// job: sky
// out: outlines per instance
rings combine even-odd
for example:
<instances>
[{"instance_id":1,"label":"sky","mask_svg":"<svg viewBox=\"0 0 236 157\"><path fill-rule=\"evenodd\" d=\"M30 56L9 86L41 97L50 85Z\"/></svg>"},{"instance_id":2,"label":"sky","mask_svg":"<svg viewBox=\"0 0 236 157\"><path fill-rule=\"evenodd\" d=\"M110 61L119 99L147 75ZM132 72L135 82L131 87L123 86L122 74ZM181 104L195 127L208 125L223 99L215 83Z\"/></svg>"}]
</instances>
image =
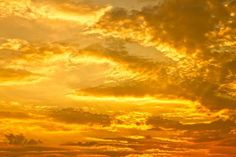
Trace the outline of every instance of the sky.
<instances>
[{"instance_id":1,"label":"sky","mask_svg":"<svg viewBox=\"0 0 236 157\"><path fill-rule=\"evenodd\" d=\"M93 0L0 0L0 157L138 157L236 157L236 0Z\"/></svg>"}]
</instances>

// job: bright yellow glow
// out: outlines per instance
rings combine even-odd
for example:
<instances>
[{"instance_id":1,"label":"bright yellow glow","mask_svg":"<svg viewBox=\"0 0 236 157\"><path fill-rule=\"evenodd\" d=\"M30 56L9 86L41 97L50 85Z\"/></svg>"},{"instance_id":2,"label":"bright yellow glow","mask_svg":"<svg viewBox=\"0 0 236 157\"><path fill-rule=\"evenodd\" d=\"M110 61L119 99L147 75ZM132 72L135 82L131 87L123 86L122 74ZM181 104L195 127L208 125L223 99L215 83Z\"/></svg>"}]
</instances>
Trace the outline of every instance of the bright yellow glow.
<instances>
[{"instance_id":1,"label":"bright yellow glow","mask_svg":"<svg viewBox=\"0 0 236 157\"><path fill-rule=\"evenodd\" d=\"M106 12L108 11L113 7L109 6L93 11L90 12L85 14L78 14L64 10L64 11L57 6L54 5L49 3L39 3L29 0L16 0L6 1L4 0L0 2L1 14L1 16L4 17L13 15L22 17L28 19L42 19L61 20L78 23L79 24L88 26L92 25L98 21L105 13ZM82 8L78 8L79 11Z\"/></svg>"},{"instance_id":2,"label":"bright yellow glow","mask_svg":"<svg viewBox=\"0 0 236 157\"><path fill-rule=\"evenodd\" d=\"M127 96L123 97L107 96L88 96L81 95L75 94L67 94L66 96L72 99L82 101L92 101L90 102L96 101L100 101L104 102L108 101L109 102L126 103L132 102L149 103L155 103L172 104L180 104L187 105L192 103L192 102L188 100L184 100L164 99L160 99L153 97L149 96L143 97L131 97Z\"/></svg>"},{"instance_id":3,"label":"bright yellow glow","mask_svg":"<svg viewBox=\"0 0 236 157\"><path fill-rule=\"evenodd\" d=\"M91 14L85 15L80 15L72 14L60 11L55 8L49 6L47 7L43 7L35 13L41 16L39 17L45 18L57 20L63 20L71 22L75 22L79 24L90 26L97 22L105 13L111 9L111 6L109 6L105 8L99 10Z\"/></svg>"},{"instance_id":4,"label":"bright yellow glow","mask_svg":"<svg viewBox=\"0 0 236 157\"><path fill-rule=\"evenodd\" d=\"M214 156L235 157L236 151L236 61L235 0L226 0L222 1L210 0L110 0L0 0L0 157L11 156L28 157L61 156L102 157L112 156L135 157L157 157L161 156L172 157L209 157Z\"/></svg>"}]
</instances>

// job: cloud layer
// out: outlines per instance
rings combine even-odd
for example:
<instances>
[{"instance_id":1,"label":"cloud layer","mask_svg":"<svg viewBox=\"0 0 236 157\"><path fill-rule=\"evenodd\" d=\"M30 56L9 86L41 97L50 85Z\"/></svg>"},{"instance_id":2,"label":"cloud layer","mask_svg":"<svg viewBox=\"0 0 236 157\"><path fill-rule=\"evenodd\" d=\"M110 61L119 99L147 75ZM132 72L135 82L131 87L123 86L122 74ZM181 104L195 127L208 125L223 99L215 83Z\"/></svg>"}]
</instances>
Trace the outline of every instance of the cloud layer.
<instances>
[{"instance_id":1,"label":"cloud layer","mask_svg":"<svg viewBox=\"0 0 236 157\"><path fill-rule=\"evenodd\" d=\"M236 25L235 21L236 7L236 0L152 0L148 1L134 0L128 2L113 0L109 1L103 0L80 1L72 0L47 0L43 1L35 0L1 0L0 5L0 128L0 156L127 156L210 156L231 157L235 156L236 150L236 69Z\"/></svg>"}]
</instances>

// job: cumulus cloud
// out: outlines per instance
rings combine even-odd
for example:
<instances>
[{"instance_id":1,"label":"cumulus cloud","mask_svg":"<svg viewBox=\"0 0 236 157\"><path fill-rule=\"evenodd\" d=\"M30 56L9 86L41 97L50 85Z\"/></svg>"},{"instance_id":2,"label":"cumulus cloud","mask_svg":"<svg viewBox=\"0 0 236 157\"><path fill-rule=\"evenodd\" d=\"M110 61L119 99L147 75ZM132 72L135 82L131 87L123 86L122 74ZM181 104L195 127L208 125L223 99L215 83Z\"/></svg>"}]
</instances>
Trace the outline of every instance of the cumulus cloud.
<instances>
[{"instance_id":1,"label":"cumulus cloud","mask_svg":"<svg viewBox=\"0 0 236 157\"><path fill-rule=\"evenodd\" d=\"M194 99L198 99L209 106L213 108L234 108L235 101L232 95L232 86L226 84L232 83L235 78L234 66L235 54L235 30L233 26L235 22L234 17L235 12L234 1L200 1L196 2L190 1L176 1L163 1L163 3L153 6L144 7L141 11L134 10L130 11L120 8L115 8L109 12L108 11L95 26L95 30L91 33L97 33L105 36L109 36L137 42L145 46L152 46L172 59L175 63L167 65L162 65L165 67L167 75L160 75L169 80L171 80L171 86L177 86L181 91L183 87L182 96L191 95ZM157 75L150 75L153 77L160 77L159 71L156 70ZM222 85L230 87L222 91ZM202 84L210 84L206 87L202 88ZM209 90L210 95L205 93L204 90ZM210 86L215 87L210 89L205 89ZM193 81L195 86L191 85ZM208 102L205 97L211 101Z\"/></svg>"},{"instance_id":2,"label":"cumulus cloud","mask_svg":"<svg viewBox=\"0 0 236 157\"><path fill-rule=\"evenodd\" d=\"M234 10L229 7L226 0L220 2L211 0L207 1L202 0L197 2L189 1L176 1L173 0L169 1L164 1L163 3L153 6L144 7L141 11L136 11L134 10L130 12L123 9L119 9L115 8L109 12L98 22L97 27L103 30L108 34L113 34L118 37L122 37L136 41L147 42L151 43L157 47L163 43L173 47L180 53L184 50L184 52L192 54L198 52L203 54L199 55L217 57L219 54L211 52L214 49L208 49L209 45L214 44L214 41L209 34L220 34L220 30L224 30L226 29L229 31L224 32L229 34L228 39L222 39L221 42L230 42L234 40L233 34L236 34L233 26L228 21L234 22L233 17ZM142 34L145 36L133 36L133 34ZM147 27L142 28L143 26ZM130 34L126 33L130 32Z\"/></svg>"}]
</instances>

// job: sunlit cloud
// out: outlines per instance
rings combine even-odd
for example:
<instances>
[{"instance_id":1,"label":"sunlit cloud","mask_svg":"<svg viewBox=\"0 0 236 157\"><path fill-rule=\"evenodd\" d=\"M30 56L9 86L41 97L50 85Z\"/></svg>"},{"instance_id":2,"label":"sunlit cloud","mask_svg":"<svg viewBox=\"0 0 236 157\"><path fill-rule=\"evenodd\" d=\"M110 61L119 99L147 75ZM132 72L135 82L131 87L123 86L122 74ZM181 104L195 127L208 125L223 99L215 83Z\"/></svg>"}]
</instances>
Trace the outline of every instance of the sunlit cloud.
<instances>
[{"instance_id":1,"label":"sunlit cloud","mask_svg":"<svg viewBox=\"0 0 236 157\"><path fill-rule=\"evenodd\" d=\"M74 99L80 101L89 101L94 102L92 101L110 102L114 102L127 103L131 102L148 103L155 103L172 104L189 104L192 102L188 100L181 100L175 99L177 100L169 99L160 99L153 97L149 96L143 97L136 97L126 96L122 97L112 96L105 96L87 95L83 95L83 93L81 93L81 95L78 93L74 93L76 94L68 94L67 96L72 99Z\"/></svg>"},{"instance_id":2,"label":"sunlit cloud","mask_svg":"<svg viewBox=\"0 0 236 157\"><path fill-rule=\"evenodd\" d=\"M152 156L207 156L235 157L236 149L235 137L236 133L236 42L235 17L236 0L148 0L112 1L98 0L83 1L69 0L0 0L0 129L0 156L105 156L125 156L129 157Z\"/></svg>"},{"instance_id":3,"label":"sunlit cloud","mask_svg":"<svg viewBox=\"0 0 236 157\"><path fill-rule=\"evenodd\" d=\"M65 4L67 3L61 4L53 3L49 1L41 2L37 1L25 0L16 1L14 0L12 1L3 1L0 3L1 11L1 17L16 16L32 20L41 20L46 19L55 20L59 20L71 22L75 22L75 23L87 26L92 25L98 21L103 14L107 11L111 9L111 5L103 8L94 7L88 8L91 7L85 4L77 6L73 6L72 4Z\"/></svg>"}]
</instances>

